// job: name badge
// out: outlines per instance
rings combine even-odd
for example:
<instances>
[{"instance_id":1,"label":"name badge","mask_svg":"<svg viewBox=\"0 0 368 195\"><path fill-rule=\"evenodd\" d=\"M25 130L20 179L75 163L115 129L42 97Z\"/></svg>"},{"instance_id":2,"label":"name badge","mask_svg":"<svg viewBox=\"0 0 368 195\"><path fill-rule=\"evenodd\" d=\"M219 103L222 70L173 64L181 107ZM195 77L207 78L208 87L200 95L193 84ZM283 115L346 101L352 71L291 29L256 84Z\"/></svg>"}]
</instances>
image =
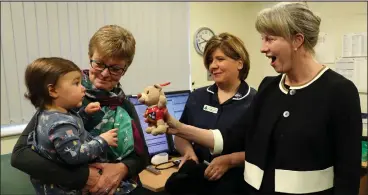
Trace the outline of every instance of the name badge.
<instances>
[{"instance_id":1,"label":"name badge","mask_svg":"<svg viewBox=\"0 0 368 195\"><path fill-rule=\"evenodd\" d=\"M204 105L203 110L208 112L215 113L215 115L218 111L218 108L207 105Z\"/></svg>"}]
</instances>

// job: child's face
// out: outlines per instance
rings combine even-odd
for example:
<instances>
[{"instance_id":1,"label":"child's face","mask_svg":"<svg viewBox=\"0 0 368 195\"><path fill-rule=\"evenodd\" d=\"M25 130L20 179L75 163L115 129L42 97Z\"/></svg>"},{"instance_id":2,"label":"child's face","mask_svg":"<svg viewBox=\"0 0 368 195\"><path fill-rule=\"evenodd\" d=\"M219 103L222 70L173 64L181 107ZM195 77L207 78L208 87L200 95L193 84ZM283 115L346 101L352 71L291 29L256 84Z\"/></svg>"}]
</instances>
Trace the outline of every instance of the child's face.
<instances>
[{"instance_id":1,"label":"child's face","mask_svg":"<svg viewBox=\"0 0 368 195\"><path fill-rule=\"evenodd\" d=\"M56 96L54 98L54 103L57 105L66 109L69 109L82 106L82 101L85 94L85 89L81 84L81 72L77 71L73 71L66 74L60 77L55 87Z\"/></svg>"}]
</instances>

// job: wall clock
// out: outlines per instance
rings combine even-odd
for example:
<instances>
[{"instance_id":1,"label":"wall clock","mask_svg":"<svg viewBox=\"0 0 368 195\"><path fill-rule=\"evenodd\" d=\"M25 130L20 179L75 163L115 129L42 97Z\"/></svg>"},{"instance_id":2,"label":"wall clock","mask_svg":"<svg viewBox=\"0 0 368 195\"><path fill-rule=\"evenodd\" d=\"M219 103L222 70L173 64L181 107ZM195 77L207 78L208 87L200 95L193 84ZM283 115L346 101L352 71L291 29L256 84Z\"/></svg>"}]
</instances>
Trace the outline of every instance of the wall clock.
<instances>
[{"instance_id":1,"label":"wall clock","mask_svg":"<svg viewBox=\"0 0 368 195\"><path fill-rule=\"evenodd\" d=\"M201 27L195 32L194 37L194 46L198 54L203 55L205 47L210 38L215 35L213 31L210 28L206 27Z\"/></svg>"}]
</instances>

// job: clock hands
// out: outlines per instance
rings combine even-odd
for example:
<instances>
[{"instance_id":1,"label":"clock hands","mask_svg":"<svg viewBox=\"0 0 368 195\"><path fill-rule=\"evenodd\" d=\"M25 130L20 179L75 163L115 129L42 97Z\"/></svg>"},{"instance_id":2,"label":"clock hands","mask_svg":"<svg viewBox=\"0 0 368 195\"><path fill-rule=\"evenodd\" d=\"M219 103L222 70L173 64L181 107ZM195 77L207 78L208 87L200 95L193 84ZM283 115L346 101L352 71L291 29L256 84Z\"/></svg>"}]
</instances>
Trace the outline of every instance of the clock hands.
<instances>
[{"instance_id":1,"label":"clock hands","mask_svg":"<svg viewBox=\"0 0 368 195\"><path fill-rule=\"evenodd\" d=\"M201 34L200 36L198 37L204 41L206 41L202 36Z\"/></svg>"},{"instance_id":2,"label":"clock hands","mask_svg":"<svg viewBox=\"0 0 368 195\"><path fill-rule=\"evenodd\" d=\"M203 40L202 42L198 42L198 44L200 44L208 42L208 40L205 40L202 36L201 34L199 37L199 38Z\"/></svg>"},{"instance_id":3,"label":"clock hands","mask_svg":"<svg viewBox=\"0 0 368 195\"><path fill-rule=\"evenodd\" d=\"M206 27L201 27L195 32L194 41L195 49L197 52L199 54L203 56L204 50L206 45L211 39L214 34L212 30Z\"/></svg>"},{"instance_id":4,"label":"clock hands","mask_svg":"<svg viewBox=\"0 0 368 195\"><path fill-rule=\"evenodd\" d=\"M201 42L198 42L198 44L200 44L208 42L208 41L205 40Z\"/></svg>"}]
</instances>

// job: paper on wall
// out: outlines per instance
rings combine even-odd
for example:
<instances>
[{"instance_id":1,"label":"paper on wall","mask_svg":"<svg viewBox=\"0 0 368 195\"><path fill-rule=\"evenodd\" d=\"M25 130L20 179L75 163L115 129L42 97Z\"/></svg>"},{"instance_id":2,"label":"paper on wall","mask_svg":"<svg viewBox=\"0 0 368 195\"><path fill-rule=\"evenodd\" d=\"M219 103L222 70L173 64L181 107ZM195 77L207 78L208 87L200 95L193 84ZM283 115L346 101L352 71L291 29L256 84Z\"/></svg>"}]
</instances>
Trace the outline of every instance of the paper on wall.
<instances>
[{"instance_id":1,"label":"paper on wall","mask_svg":"<svg viewBox=\"0 0 368 195\"><path fill-rule=\"evenodd\" d=\"M342 57L356 57L367 56L367 33L365 32L361 33L352 33L346 34L343 36L343 40Z\"/></svg>"},{"instance_id":2,"label":"paper on wall","mask_svg":"<svg viewBox=\"0 0 368 195\"><path fill-rule=\"evenodd\" d=\"M357 78L356 79L356 85L358 89L359 92L367 93L367 58L355 58L354 60Z\"/></svg>"},{"instance_id":3,"label":"paper on wall","mask_svg":"<svg viewBox=\"0 0 368 195\"><path fill-rule=\"evenodd\" d=\"M346 78L352 81L356 86L359 92L366 93L367 93L367 66L368 66L366 57L362 58L342 58L336 61L335 67L335 71L337 72Z\"/></svg>"},{"instance_id":4,"label":"paper on wall","mask_svg":"<svg viewBox=\"0 0 368 195\"><path fill-rule=\"evenodd\" d=\"M337 72L346 78L350 80L355 84L356 82L356 77L355 64L354 59L350 58L342 58L335 62L335 68L336 72Z\"/></svg>"},{"instance_id":5,"label":"paper on wall","mask_svg":"<svg viewBox=\"0 0 368 195\"><path fill-rule=\"evenodd\" d=\"M342 57L351 57L352 55L352 34L346 34L344 35L343 35L342 52Z\"/></svg>"}]
</instances>

